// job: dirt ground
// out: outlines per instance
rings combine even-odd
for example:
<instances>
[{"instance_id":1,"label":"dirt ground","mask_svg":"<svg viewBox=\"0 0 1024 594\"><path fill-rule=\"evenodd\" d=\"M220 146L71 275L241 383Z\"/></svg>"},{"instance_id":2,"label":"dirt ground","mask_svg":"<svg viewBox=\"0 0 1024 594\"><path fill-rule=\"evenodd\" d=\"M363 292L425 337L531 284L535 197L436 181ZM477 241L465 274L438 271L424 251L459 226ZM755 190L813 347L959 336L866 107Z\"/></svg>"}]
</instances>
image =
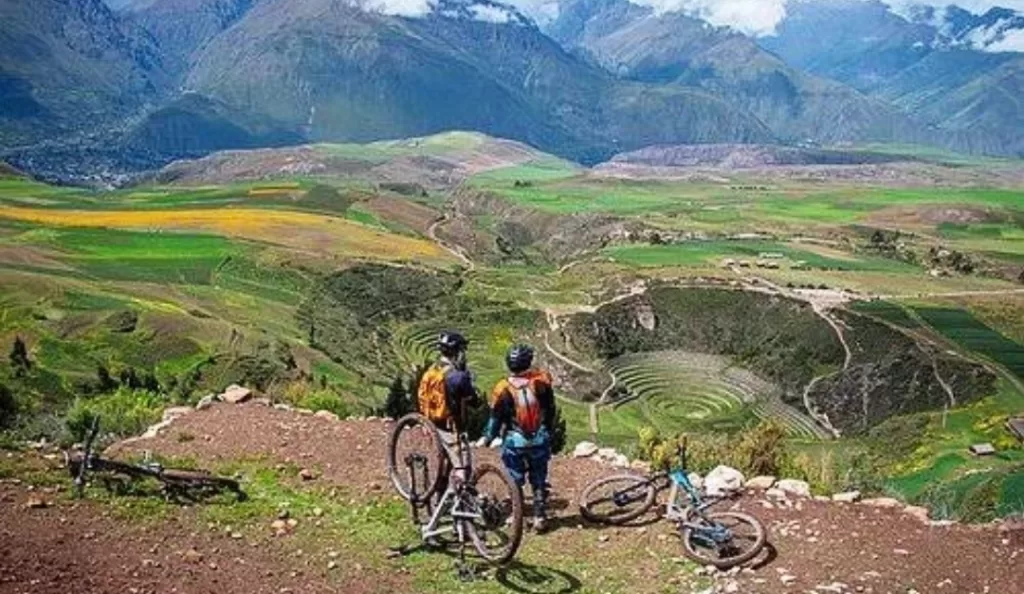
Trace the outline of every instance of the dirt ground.
<instances>
[{"instance_id":1,"label":"dirt ground","mask_svg":"<svg viewBox=\"0 0 1024 594\"><path fill-rule=\"evenodd\" d=\"M588 569L581 569L559 592L622 592L643 591L773 593L931 593L1020 594L1024 589L1024 528L1017 526L930 526L898 509L794 499L782 504L752 493L728 504L755 514L768 526L771 548L755 567L709 577L693 566L662 584L663 561L681 557L681 548L669 524L658 522L630 528L607 528L587 525L579 518L575 498L587 482L615 471L596 462L559 456L552 467L556 514L551 533L527 536L520 556L549 557L555 567L577 568L621 557L623 550L641 551L647 561L634 564L628 585L610 587L587 583ZM269 533L205 531L195 509L186 507L159 519L127 522L102 501L74 501L12 477L0 482L0 594L12 593L275 592L418 592L406 567L387 565L326 568L315 551L297 554ZM154 439L138 440L112 448L111 453L148 450L164 455L193 459L211 468L239 458L291 465L315 471L318 486L335 485L368 500L390 497L391 489L383 464L388 423L380 420L340 421L249 403L241 405L222 404L181 417ZM519 592L551 592L519 584L506 589ZM25 506L36 499L48 502L42 509ZM494 461L497 455L487 450L480 458Z\"/></svg>"}]
</instances>

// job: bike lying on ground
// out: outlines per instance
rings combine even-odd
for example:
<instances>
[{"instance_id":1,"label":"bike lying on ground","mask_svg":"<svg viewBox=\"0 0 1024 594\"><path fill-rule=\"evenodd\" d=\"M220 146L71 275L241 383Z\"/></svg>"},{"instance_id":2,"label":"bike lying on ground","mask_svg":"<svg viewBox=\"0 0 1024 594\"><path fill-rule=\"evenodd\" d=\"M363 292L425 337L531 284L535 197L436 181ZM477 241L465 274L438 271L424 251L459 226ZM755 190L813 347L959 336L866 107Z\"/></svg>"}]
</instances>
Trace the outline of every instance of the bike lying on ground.
<instances>
[{"instance_id":1,"label":"bike lying on ground","mask_svg":"<svg viewBox=\"0 0 1024 594\"><path fill-rule=\"evenodd\" d=\"M81 452L64 452L65 463L73 479L76 497L82 498L89 471L100 473L102 481L109 491L117 491L124 490L129 482L150 478L161 483L161 490L167 499L195 501L214 495L226 492L234 493L238 501L246 500L246 495L236 480L228 478L218 477L203 471L167 469L157 462L144 462L140 464L133 464L105 458L92 451L95 440L99 430L99 417L95 417Z\"/></svg>"},{"instance_id":2,"label":"bike lying on ground","mask_svg":"<svg viewBox=\"0 0 1024 594\"><path fill-rule=\"evenodd\" d=\"M465 571L464 552L467 543L471 543L481 557L494 564L504 564L514 557L521 542L523 527L523 503L521 491L504 470L487 463L475 465L467 435L461 431L447 442L435 424L419 413L411 413L397 421L389 440L387 465L390 478L399 494L410 502L413 518L425 543L434 547L439 536L454 533L460 547L460 576Z\"/></svg>"},{"instance_id":3,"label":"bike lying on ground","mask_svg":"<svg viewBox=\"0 0 1024 594\"><path fill-rule=\"evenodd\" d=\"M615 475L599 479L586 487L581 495L580 511L585 518L597 522L611 524L625 524L640 517L654 507L658 493L668 487L669 495L664 511L664 517L676 523L680 529L686 555L699 563L725 569L745 563L757 557L767 543L766 531L760 521L748 514L736 511L707 511L721 498L705 498L689 479L686 470L686 443L677 447L678 467L668 472L662 472L646 477L630 474Z\"/></svg>"}]
</instances>

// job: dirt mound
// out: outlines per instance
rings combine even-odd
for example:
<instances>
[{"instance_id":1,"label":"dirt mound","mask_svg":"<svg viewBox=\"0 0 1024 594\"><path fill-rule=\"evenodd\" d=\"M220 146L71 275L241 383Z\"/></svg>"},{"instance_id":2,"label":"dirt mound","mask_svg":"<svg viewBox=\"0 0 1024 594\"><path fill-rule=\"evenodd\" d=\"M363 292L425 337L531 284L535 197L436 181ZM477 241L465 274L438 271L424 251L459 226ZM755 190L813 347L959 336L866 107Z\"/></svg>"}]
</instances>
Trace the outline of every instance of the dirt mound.
<instances>
[{"instance_id":1,"label":"dirt mound","mask_svg":"<svg viewBox=\"0 0 1024 594\"><path fill-rule=\"evenodd\" d=\"M770 166L801 165L856 165L885 163L914 160L907 157L868 152L810 149L772 145L736 144L705 144L701 145L669 145L655 146L616 155L609 162L664 167L711 167L729 169L746 169Z\"/></svg>"}]
</instances>

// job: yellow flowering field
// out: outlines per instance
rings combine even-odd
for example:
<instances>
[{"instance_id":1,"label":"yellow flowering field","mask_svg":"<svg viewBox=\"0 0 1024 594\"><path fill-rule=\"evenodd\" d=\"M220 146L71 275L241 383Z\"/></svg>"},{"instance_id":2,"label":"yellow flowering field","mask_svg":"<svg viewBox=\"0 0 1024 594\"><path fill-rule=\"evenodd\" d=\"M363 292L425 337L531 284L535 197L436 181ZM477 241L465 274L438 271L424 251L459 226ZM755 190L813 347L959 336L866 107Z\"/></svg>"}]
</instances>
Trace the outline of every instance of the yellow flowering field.
<instances>
[{"instance_id":1,"label":"yellow flowering field","mask_svg":"<svg viewBox=\"0 0 1024 594\"><path fill-rule=\"evenodd\" d=\"M0 207L0 217L54 226L96 227L141 230L165 230L198 231L276 244L294 248L342 256L395 260L413 259L449 263L453 258L433 242L372 229L344 219L302 212L254 209L209 209L146 211L98 211L41 209L14 207Z\"/></svg>"}]
</instances>

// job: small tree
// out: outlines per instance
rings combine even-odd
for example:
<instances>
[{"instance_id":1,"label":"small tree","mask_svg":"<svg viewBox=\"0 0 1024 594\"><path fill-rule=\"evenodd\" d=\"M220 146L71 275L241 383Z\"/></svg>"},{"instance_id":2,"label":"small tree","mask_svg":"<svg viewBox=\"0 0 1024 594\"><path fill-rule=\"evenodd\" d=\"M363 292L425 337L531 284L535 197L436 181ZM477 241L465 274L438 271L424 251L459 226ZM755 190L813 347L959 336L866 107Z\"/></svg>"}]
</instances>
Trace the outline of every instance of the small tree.
<instances>
[{"instance_id":1,"label":"small tree","mask_svg":"<svg viewBox=\"0 0 1024 594\"><path fill-rule=\"evenodd\" d=\"M104 364L99 364L97 367L98 391L101 393L111 392L117 388L119 384L111 375L109 370Z\"/></svg>"},{"instance_id":2,"label":"small tree","mask_svg":"<svg viewBox=\"0 0 1024 594\"><path fill-rule=\"evenodd\" d=\"M407 414L413 410L412 402L406 390L401 376L396 375L387 395L384 407L384 414L390 418L397 419Z\"/></svg>"},{"instance_id":3,"label":"small tree","mask_svg":"<svg viewBox=\"0 0 1024 594\"><path fill-rule=\"evenodd\" d=\"M32 363L29 357L26 344L20 336L16 336L11 352L9 357L16 377L22 377L32 368Z\"/></svg>"}]
</instances>

